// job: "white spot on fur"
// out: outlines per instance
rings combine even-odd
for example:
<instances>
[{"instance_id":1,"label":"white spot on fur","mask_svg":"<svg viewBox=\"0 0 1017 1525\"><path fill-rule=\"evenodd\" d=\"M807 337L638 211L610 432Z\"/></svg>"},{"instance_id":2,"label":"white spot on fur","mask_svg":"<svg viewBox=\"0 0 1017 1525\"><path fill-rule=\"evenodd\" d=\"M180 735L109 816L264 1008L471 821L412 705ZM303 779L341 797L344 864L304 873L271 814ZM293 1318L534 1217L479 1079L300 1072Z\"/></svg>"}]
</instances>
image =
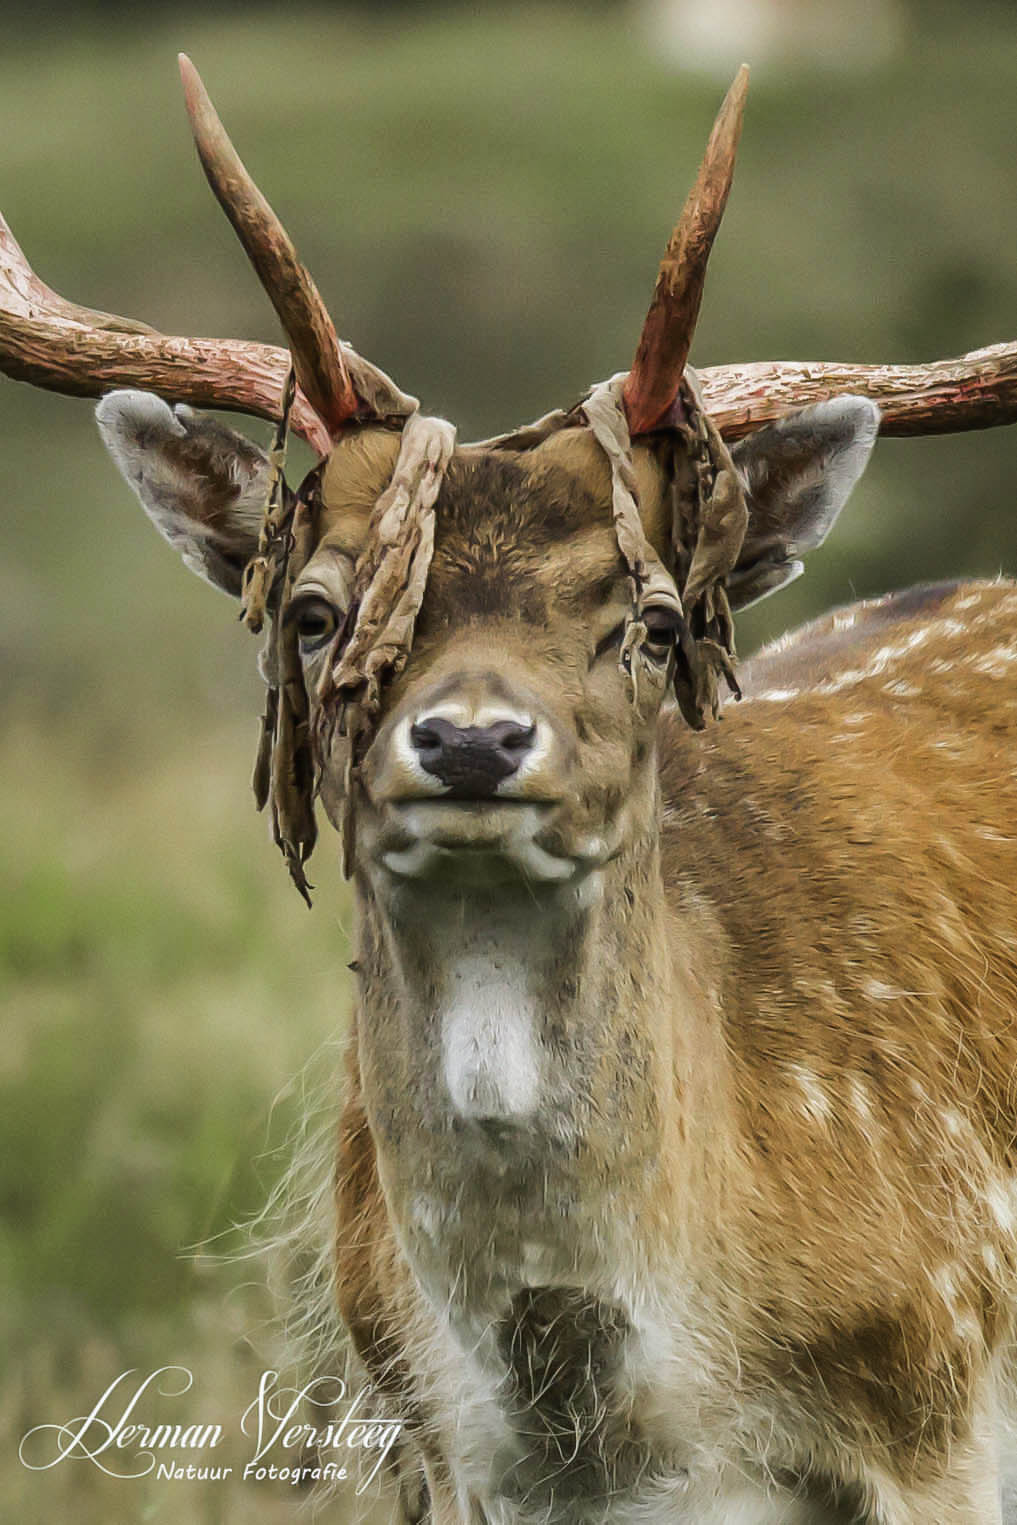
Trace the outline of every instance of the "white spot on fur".
<instances>
[{"instance_id":1,"label":"white spot on fur","mask_svg":"<svg viewBox=\"0 0 1017 1525\"><path fill-rule=\"evenodd\" d=\"M1017 649L1010 645L1000 645L983 654L969 657L968 661L973 670L983 675L1000 678L1010 677L1013 663L1017 662Z\"/></svg>"},{"instance_id":2,"label":"white spot on fur","mask_svg":"<svg viewBox=\"0 0 1017 1525\"><path fill-rule=\"evenodd\" d=\"M875 1114L869 1090L863 1079L856 1075L852 1075L848 1082L848 1093L850 1104L857 1119L864 1131L869 1132L876 1124Z\"/></svg>"},{"instance_id":3,"label":"white spot on fur","mask_svg":"<svg viewBox=\"0 0 1017 1525\"><path fill-rule=\"evenodd\" d=\"M904 658L933 639L947 638L968 633L966 627L960 620L942 619L912 629L903 637L880 646L871 654L866 665L846 670L816 686L815 692L830 696L881 675L893 664Z\"/></svg>"},{"instance_id":4,"label":"white spot on fur","mask_svg":"<svg viewBox=\"0 0 1017 1525\"><path fill-rule=\"evenodd\" d=\"M828 680L816 686L816 692L825 695L832 695L861 682L869 675L864 669L850 669L835 679Z\"/></svg>"},{"instance_id":5,"label":"white spot on fur","mask_svg":"<svg viewBox=\"0 0 1017 1525\"><path fill-rule=\"evenodd\" d=\"M936 1268L930 1275L930 1281L932 1286L950 1312L956 1317L956 1303L958 1292L955 1276L956 1266L952 1264L943 1264Z\"/></svg>"},{"instance_id":6,"label":"white spot on fur","mask_svg":"<svg viewBox=\"0 0 1017 1525\"><path fill-rule=\"evenodd\" d=\"M796 1064L789 1067L803 1097L803 1111L819 1125L824 1126L829 1122L832 1111L830 1100L818 1076L803 1065Z\"/></svg>"},{"instance_id":7,"label":"white spot on fur","mask_svg":"<svg viewBox=\"0 0 1017 1525\"><path fill-rule=\"evenodd\" d=\"M957 759L967 760L969 753L968 743L946 736L948 737L937 737L929 743L930 749L940 752L945 756Z\"/></svg>"},{"instance_id":8,"label":"white spot on fur","mask_svg":"<svg viewBox=\"0 0 1017 1525\"><path fill-rule=\"evenodd\" d=\"M977 1344L983 1340L983 1333L980 1323L973 1313L965 1309L956 1315L954 1323L954 1332L957 1338L963 1342Z\"/></svg>"},{"instance_id":9,"label":"white spot on fur","mask_svg":"<svg viewBox=\"0 0 1017 1525\"><path fill-rule=\"evenodd\" d=\"M1011 1195L1003 1182L997 1179L989 1182L985 1194L986 1203L993 1219L1003 1234L1012 1235L1017 1225Z\"/></svg>"},{"instance_id":10,"label":"white spot on fur","mask_svg":"<svg viewBox=\"0 0 1017 1525\"><path fill-rule=\"evenodd\" d=\"M792 688L768 690L748 697L765 702L785 702L797 698L801 691L799 688Z\"/></svg>"},{"instance_id":11,"label":"white spot on fur","mask_svg":"<svg viewBox=\"0 0 1017 1525\"><path fill-rule=\"evenodd\" d=\"M896 642L892 642L878 648L872 654L867 665L862 668L850 669L817 686L817 691L826 694L832 694L871 678L881 675L892 662L907 655L928 640L932 627L924 626L911 631L907 636Z\"/></svg>"},{"instance_id":12,"label":"white spot on fur","mask_svg":"<svg viewBox=\"0 0 1017 1525\"><path fill-rule=\"evenodd\" d=\"M872 999L880 1001L887 1001L899 999L905 996L909 993L902 988L873 978L866 981L863 986L864 993Z\"/></svg>"},{"instance_id":13,"label":"white spot on fur","mask_svg":"<svg viewBox=\"0 0 1017 1525\"><path fill-rule=\"evenodd\" d=\"M1006 834L1000 832L993 828L984 826L978 826L974 828L976 834L984 840L1002 843L1011 843L1012 837Z\"/></svg>"},{"instance_id":14,"label":"white spot on fur","mask_svg":"<svg viewBox=\"0 0 1017 1525\"><path fill-rule=\"evenodd\" d=\"M970 862L965 854L959 849L954 841L941 832L936 835L936 844L943 857L957 867L966 868Z\"/></svg>"},{"instance_id":15,"label":"white spot on fur","mask_svg":"<svg viewBox=\"0 0 1017 1525\"><path fill-rule=\"evenodd\" d=\"M990 1242L985 1242L981 1247L980 1253L982 1261L990 1275L997 1278L999 1274L999 1262L995 1248Z\"/></svg>"},{"instance_id":16,"label":"white spot on fur","mask_svg":"<svg viewBox=\"0 0 1017 1525\"><path fill-rule=\"evenodd\" d=\"M762 654L772 654L785 652L797 640L798 631L788 631L762 648Z\"/></svg>"}]
</instances>

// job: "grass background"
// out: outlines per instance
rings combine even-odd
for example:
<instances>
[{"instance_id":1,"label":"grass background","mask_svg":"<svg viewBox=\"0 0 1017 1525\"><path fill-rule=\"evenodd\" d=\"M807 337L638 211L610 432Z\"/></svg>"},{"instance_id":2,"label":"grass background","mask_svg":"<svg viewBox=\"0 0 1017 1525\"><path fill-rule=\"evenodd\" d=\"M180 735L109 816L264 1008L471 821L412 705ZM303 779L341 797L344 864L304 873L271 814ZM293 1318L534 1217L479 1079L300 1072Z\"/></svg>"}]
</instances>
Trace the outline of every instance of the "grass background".
<instances>
[{"instance_id":1,"label":"grass background","mask_svg":"<svg viewBox=\"0 0 1017 1525\"><path fill-rule=\"evenodd\" d=\"M277 1178L303 1104L305 1064L327 1081L348 1007L348 904L328 838L318 850L313 914L294 895L247 792L260 698L252 644L227 603L181 570L103 457L87 405L0 382L0 449L4 485L0 609L5 687L0 834L7 873L0 928L6 1039L0 1052L0 1339L4 1343L0 1513L21 1521L281 1522L297 1512L292 1489L240 1485L116 1483L82 1461L31 1474L17 1462L17 1439L32 1425L82 1415L118 1372L178 1361L194 1369L197 1394L185 1420L238 1416L273 1350L259 1269L190 1248L241 1249L234 1225L258 1210ZM194 163L173 58L184 47L196 60L238 146L297 240L345 336L473 438L537 415L628 363L650 292L658 255L698 159L723 83L665 60L631 6L314 9L104 10L43 5L12 15L0 54L0 204L38 272L66 296L174 331L277 338L270 313ZM902 45L863 71L770 63L755 71L736 185L716 252L694 356L702 364L759 358L919 361L1013 336L1017 300L1014 96L1017 31L1008 5L902 7ZM799 584L744 621L743 649L830 604L924 578L1013 569L1013 433L883 442L840 527Z\"/></svg>"}]
</instances>

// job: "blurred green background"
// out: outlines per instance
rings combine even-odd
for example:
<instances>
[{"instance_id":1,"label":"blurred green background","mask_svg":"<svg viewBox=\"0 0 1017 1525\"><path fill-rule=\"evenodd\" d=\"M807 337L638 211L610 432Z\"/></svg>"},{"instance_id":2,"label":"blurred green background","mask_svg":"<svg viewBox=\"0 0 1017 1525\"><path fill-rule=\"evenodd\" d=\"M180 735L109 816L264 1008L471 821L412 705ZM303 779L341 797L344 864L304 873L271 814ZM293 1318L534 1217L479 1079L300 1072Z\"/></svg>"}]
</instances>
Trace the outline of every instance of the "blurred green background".
<instances>
[{"instance_id":1,"label":"blurred green background","mask_svg":"<svg viewBox=\"0 0 1017 1525\"><path fill-rule=\"evenodd\" d=\"M1014 336L1017 301L1014 93L1017 82L1017 25L1011 4L845 0L839 7L761 0L756 9L724 3L328 8L58 6L7 6L0 58L0 204L36 270L71 299L143 318L166 332L277 338L271 314L195 164L179 96L175 51L193 55L243 155L291 229L345 336L473 438L533 417L629 362L664 241L696 164L723 87L744 55L755 67L735 189L717 247L693 358L701 364L762 358L922 361ZM119 1371L178 1361L193 1368L199 1393L187 1421L240 1414L274 1348L259 1266L231 1258L246 1242L232 1227L258 1210L278 1177L308 1089L327 1087L348 1005L348 904L328 838L318 850L313 914L294 895L247 792L260 700L252 643L227 603L179 567L102 454L87 405L0 381L0 449L5 487L0 612L6 686L2 839L8 874L0 944L7 1019L0 1073L0 1336L5 1346L0 1514L23 1521L281 1522L299 1508L287 1487L114 1482L81 1460L33 1475L16 1461L17 1438L32 1425L82 1415ZM830 544L811 558L806 578L744 620L742 650L829 605L926 578L1013 570L1014 432L883 443Z\"/></svg>"}]
</instances>

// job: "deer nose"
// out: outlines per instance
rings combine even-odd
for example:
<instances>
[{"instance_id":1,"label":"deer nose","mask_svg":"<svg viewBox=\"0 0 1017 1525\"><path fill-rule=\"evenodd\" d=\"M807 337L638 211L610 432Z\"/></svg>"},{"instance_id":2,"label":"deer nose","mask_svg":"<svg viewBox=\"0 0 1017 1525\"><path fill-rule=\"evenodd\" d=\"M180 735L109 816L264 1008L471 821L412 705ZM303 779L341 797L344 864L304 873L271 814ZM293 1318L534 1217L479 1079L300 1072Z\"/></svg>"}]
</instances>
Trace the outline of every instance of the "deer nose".
<instances>
[{"instance_id":1,"label":"deer nose","mask_svg":"<svg viewBox=\"0 0 1017 1525\"><path fill-rule=\"evenodd\" d=\"M410 739L422 768L448 787L451 797L476 799L493 795L500 784L516 772L535 742L536 726L511 720L498 721L486 726L458 726L444 717L431 716L413 724L410 730Z\"/></svg>"}]
</instances>

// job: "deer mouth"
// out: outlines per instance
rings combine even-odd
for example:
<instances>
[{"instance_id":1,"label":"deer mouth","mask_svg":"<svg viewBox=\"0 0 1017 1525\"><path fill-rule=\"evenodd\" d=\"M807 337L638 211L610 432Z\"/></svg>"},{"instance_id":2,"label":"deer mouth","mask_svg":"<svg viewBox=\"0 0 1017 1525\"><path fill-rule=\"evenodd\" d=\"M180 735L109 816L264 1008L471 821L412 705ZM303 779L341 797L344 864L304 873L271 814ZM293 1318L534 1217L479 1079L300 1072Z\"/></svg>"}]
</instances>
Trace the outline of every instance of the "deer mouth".
<instances>
[{"instance_id":1,"label":"deer mouth","mask_svg":"<svg viewBox=\"0 0 1017 1525\"><path fill-rule=\"evenodd\" d=\"M393 799L386 802L390 809L402 812L415 811L444 812L453 818L461 811L473 819L496 818L501 812L528 809L546 812L562 802L557 799L545 797L474 795L452 791L440 794L416 795Z\"/></svg>"},{"instance_id":2,"label":"deer mouth","mask_svg":"<svg viewBox=\"0 0 1017 1525\"><path fill-rule=\"evenodd\" d=\"M511 798L470 799L461 797L429 796L388 801L382 811L376 839L370 846L370 857L398 878L459 880L469 883L493 883L521 878L532 883L562 884L593 865L587 852L576 855L563 849L559 841L551 842L550 819L560 801Z\"/></svg>"}]
</instances>

